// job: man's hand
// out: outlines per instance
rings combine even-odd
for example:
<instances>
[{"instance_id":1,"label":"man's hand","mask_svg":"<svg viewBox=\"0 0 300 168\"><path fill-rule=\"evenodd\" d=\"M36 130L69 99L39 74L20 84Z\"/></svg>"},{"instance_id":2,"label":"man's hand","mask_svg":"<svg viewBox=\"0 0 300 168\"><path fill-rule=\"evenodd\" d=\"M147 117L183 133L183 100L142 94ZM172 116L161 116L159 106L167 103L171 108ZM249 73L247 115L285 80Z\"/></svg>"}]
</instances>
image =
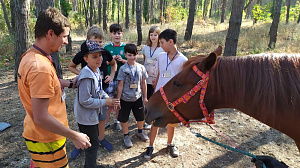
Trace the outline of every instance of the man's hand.
<instances>
[{"instance_id":1,"label":"man's hand","mask_svg":"<svg viewBox=\"0 0 300 168\"><path fill-rule=\"evenodd\" d=\"M83 150L89 148L87 147L91 147L90 139L89 138L86 134L78 132L75 132L75 137L71 139L70 137L70 139L73 143L77 149L81 149Z\"/></svg>"},{"instance_id":2,"label":"man's hand","mask_svg":"<svg viewBox=\"0 0 300 168\"><path fill-rule=\"evenodd\" d=\"M273 158L269 156L256 156L256 160L255 158L252 158L251 161L255 163L256 168L263 168L263 164L268 168L288 168L288 167L285 163L281 162L280 162L274 158Z\"/></svg>"}]
</instances>

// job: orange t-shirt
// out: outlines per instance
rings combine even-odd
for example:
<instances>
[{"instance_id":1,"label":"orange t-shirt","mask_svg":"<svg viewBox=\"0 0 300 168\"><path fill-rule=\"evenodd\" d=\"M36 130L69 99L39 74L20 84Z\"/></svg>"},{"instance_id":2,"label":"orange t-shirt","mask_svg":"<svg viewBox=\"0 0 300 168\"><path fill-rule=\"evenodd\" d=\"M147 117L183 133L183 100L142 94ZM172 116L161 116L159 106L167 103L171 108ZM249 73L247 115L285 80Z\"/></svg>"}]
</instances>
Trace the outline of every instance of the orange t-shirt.
<instances>
[{"instance_id":1,"label":"orange t-shirt","mask_svg":"<svg viewBox=\"0 0 300 168\"><path fill-rule=\"evenodd\" d=\"M58 121L67 127L68 127L67 115L66 110L65 101L62 101L62 94L60 82L58 78L54 67L48 58L42 55L38 50L34 49L30 49L22 55L21 60L18 71L18 87L21 100L27 114L24 120L24 130L23 134L24 138L35 141L46 143L56 141L64 138L63 136L50 132L36 124L33 120L33 115L31 102L31 98L49 98L49 102L48 113L52 116Z\"/></svg>"}]
</instances>

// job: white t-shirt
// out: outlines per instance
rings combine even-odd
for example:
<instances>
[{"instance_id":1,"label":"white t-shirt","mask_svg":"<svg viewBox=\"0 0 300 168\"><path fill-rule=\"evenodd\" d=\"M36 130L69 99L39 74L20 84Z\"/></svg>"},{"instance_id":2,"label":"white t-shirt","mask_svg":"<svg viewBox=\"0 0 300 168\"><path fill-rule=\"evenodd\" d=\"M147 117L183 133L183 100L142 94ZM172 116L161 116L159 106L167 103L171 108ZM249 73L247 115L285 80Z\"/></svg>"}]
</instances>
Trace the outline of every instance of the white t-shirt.
<instances>
[{"instance_id":1,"label":"white t-shirt","mask_svg":"<svg viewBox=\"0 0 300 168\"><path fill-rule=\"evenodd\" d=\"M156 86L155 92L161 88L163 86L172 78L176 75L182 70L182 66L188 59L183 54L179 52L178 54L179 54L177 58L172 61L171 62L167 55L167 52L163 52L162 54L161 52L157 58L157 64L158 70L160 75ZM163 75L166 70L167 67L167 69L167 71L170 72L170 77L163 77ZM169 65L167 66L167 62Z\"/></svg>"},{"instance_id":2,"label":"white t-shirt","mask_svg":"<svg viewBox=\"0 0 300 168\"><path fill-rule=\"evenodd\" d=\"M146 45L142 48L142 52L145 56L145 60L144 65L146 69L147 73L149 77L146 79L146 83L149 84L153 84L153 81L155 81L157 76L157 66L156 68L157 57L161 52L165 52L164 51L161 47L157 47L154 51L152 51L150 46ZM151 49L151 54L150 52Z\"/></svg>"}]
</instances>

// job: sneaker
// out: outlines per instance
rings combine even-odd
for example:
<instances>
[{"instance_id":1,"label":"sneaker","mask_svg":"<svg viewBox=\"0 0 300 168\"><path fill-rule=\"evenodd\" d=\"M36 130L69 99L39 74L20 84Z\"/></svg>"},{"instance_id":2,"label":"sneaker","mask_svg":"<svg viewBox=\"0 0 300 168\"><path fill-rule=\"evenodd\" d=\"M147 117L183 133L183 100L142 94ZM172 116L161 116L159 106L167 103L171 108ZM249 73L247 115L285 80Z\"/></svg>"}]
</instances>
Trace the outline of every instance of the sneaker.
<instances>
[{"instance_id":1,"label":"sneaker","mask_svg":"<svg viewBox=\"0 0 300 168\"><path fill-rule=\"evenodd\" d=\"M75 159L79 156L81 151L83 150L75 148L74 148L72 152L71 153L71 159Z\"/></svg>"},{"instance_id":2,"label":"sneaker","mask_svg":"<svg viewBox=\"0 0 300 168\"><path fill-rule=\"evenodd\" d=\"M129 135L125 135L127 136L124 136L124 143L127 148L129 148L133 146L131 139Z\"/></svg>"},{"instance_id":3,"label":"sneaker","mask_svg":"<svg viewBox=\"0 0 300 168\"><path fill-rule=\"evenodd\" d=\"M99 144L105 148L103 149L105 149L110 152L111 151L113 150L113 147L111 143L109 142L104 138L103 140L99 141Z\"/></svg>"},{"instance_id":4,"label":"sneaker","mask_svg":"<svg viewBox=\"0 0 300 168\"><path fill-rule=\"evenodd\" d=\"M147 147L147 149L144 155L144 159L149 160L151 159L154 148L152 147Z\"/></svg>"},{"instance_id":5,"label":"sneaker","mask_svg":"<svg viewBox=\"0 0 300 168\"><path fill-rule=\"evenodd\" d=\"M169 144L167 147L167 148L169 152L172 157L178 157L179 155L179 151L177 147L173 144Z\"/></svg>"},{"instance_id":6,"label":"sneaker","mask_svg":"<svg viewBox=\"0 0 300 168\"><path fill-rule=\"evenodd\" d=\"M120 122L116 122L118 123L114 123L114 130L119 131L121 130L121 126Z\"/></svg>"},{"instance_id":7,"label":"sneaker","mask_svg":"<svg viewBox=\"0 0 300 168\"><path fill-rule=\"evenodd\" d=\"M137 133L138 136L145 142L150 138L146 135L144 130L142 130L142 133Z\"/></svg>"},{"instance_id":8,"label":"sneaker","mask_svg":"<svg viewBox=\"0 0 300 168\"><path fill-rule=\"evenodd\" d=\"M144 129L146 130L150 130L151 129L151 125L148 125L146 122L144 125Z\"/></svg>"},{"instance_id":9,"label":"sneaker","mask_svg":"<svg viewBox=\"0 0 300 168\"><path fill-rule=\"evenodd\" d=\"M105 123L105 129L108 129L110 127L110 123Z\"/></svg>"}]
</instances>

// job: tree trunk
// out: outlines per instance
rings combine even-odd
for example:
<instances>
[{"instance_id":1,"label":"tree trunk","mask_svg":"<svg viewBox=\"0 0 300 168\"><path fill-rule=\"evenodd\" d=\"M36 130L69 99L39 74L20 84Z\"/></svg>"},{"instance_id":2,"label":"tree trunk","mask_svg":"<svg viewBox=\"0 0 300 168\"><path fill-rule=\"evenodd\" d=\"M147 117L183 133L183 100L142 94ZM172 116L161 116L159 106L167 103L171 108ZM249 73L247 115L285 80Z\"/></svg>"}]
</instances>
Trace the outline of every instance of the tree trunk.
<instances>
[{"instance_id":1,"label":"tree trunk","mask_svg":"<svg viewBox=\"0 0 300 168\"><path fill-rule=\"evenodd\" d=\"M98 12L99 22L98 21L99 25L101 25L102 17L101 13L102 14L101 10L102 12L102 2L103 1L99 0L98 8Z\"/></svg>"},{"instance_id":2,"label":"tree trunk","mask_svg":"<svg viewBox=\"0 0 300 168\"><path fill-rule=\"evenodd\" d=\"M72 11L78 11L78 0L72 0Z\"/></svg>"},{"instance_id":3,"label":"tree trunk","mask_svg":"<svg viewBox=\"0 0 300 168\"><path fill-rule=\"evenodd\" d=\"M14 74L15 80L17 83L17 77L18 69L20 62L22 54L29 48L29 22L30 4L30 0L16 0L15 3L15 17L16 15L15 22L15 68L15 72Z\"/></svg>"},{"instance_id":4,"label":"tree trunk","mask_svg":"<svg viewBox=\"0 0 300 168\"><path fill-rule=\"evenodd\" d=\"M134 18L135 11L136 7L135 9L136 4L135 6L135 0L132 0L132 4L131 13Z\"/></svg>"},{"instance_id":5,"label":"tree trunk","mask_svg":"<svg viewBox=\"0 0 300 168\"><path fill-rule=\"evenodd\" d=\"M128 29L129 29L129 0L125 0L125 28Z\"/></svg>"},{"instance_id":6,"label":"tree trunk","mask_svg":"<svg viewBox=\"0 0 300 168\"><path fill-rule=\"evenodd\" d=\"M286 20L286 24L290 23L289 22L289 18L290 8L291 0L287 0L286 3L287 3L286 6L287 4L287 9Z\"/></svg>"},{"instance_id":7,"label":"tree trunk","mask_svg":"<svg viewBox=\"0 0 300 168\"><path fill-rule=\"evenodd\" d=\"M163 22L163 6L164 0L160 0L160 19L161 25Z\"/></svg>"},{"instance_id":8,"label":"tree trunk","mask_svg":"<svg viewBox=\"0 0 300 168\"><path fill-rule=\"evenodd\" d=\"M225 15L226 1L227 0L222 0L222 4L221 9L222 13L221 11L221 22L219 23L224 23Z\"/></svg>"},{"instance_id":9,"label":"tree trunk","mask_svg":"<svg viewBox=\"0 0 300 168\"><path fill-rule=\"evenodd\" d=\"M10 0L10 9L11 13L10 11L11 15L11 27L13 32L15 32L14 28L15 30L15 0Z\"/></svg>"},{"instance_id":10,"label":"tree trunk","mask_svg":"<svg viewBox=\"0 0 300 168\"><path fill-rule=\"evenodd\" d=\"M120 13L119 15L120 11L120 0L118 0L117 3L117 8L118 14L117 12L118 18L118 24L120 24L120 18L119 17Z\"/></svg>"},{"instance_id":11,"label":"tree trunk","mask_svg":"<svg viewBox=\"0 0 300 168\"><path fill-rule=\"evenodd\" d=\"M226 38L224 53L223 55L226 56L235 56L236 54L237 46L239 37L241 22L242 24L242 19L243 9L245 2L245 0L233 0L232 3L232 8L231 15L229 23L229 27L228 32Z\"/></svg>"},{"instance_id":12,"label":"tree trunk","mask_svg":"<svg viewBox=\"0 0 300 168\"><path fill-rule=\"evenodd\" d=\"M85 20L85 24L87 28L88 25L88 11L87 7L88 9L86 1L87 0L83 0L84 10Z\"/></svg>"},{"instance_id":13,"label":"tree trunk","mask_svg":"<svg viewBox=\"0 0 300 168\"><path fill-rule=\"evenodd\" d=\"M54 3L53 0L35 0L36 14L37 19L40 13L41 12L45 10L50 6L50 7L54 7Z\"/></svg>"},{"instance_id":14,"label":"tree trunk","mask_svg":"<svg viewBox=\"0 0 300 168\"><path fill-rule=\"evenodd\" d=\"M204 0L203 13L202 15L204 20L206 19L207 14L207 10L208 6L207 8L209 1L210 0Z\"/></svg>"},{"instance_id":15,"label":"tree trunk","mask_svg":"<svg viewBox=\"0 0 300 168\"><path fill-rule=\"evenodd\" d=\"M89 22L90 28L93 24L93 15L94 1L93 0L89 0L90 4L90 9L89 13L90 12L89 18Z\"/></svg>"},{"instance_id":16,"label":"tree trunk","mask_svg":"<svg viewBox=\"0 0 300 168\"><path fill-rule=\"evenodd\" d=\"M54 7L54 5L53 0L35 0L36 14L37 19L39 14L39 13L47 9L49 6ZM59 78L62 78L62 70L60 62L59 53L57 52L53 52L55 53L51 53L52 58L54 63L54 66L56 70L57 74Z\"/></svg>"},{"instance_id":17,"label":"tree trunk","mask_svg":"<svg viewBox=\"0 0 300 168\"><path fill-rule=\"evenodd\" d=\"M10 24L8 16L6 9L6 6L3 0L0 0L2 7L5 20L9 33L12 34L13 31L12 30L11 24Z\"/></svg>"},{"instance_id":18,"label":"tree trunk","mask_svg":"<svg viewBox=\"0 0 300 168\"><path fill-rule=\"evenodd\" d=\"M143 6L144 10L143 8L143 16L146 23L150 22L149 21L149 10L148 12L149 5L149 1L147 0L145 2L144 0Z\"/></svg>"},{"instance_id":19,"label":"tree trunk","mask_svg":"<svg viewBox=\"0 0 300 168\"><path fill-rule=\"evenodd\" d=\"M196 0L190 0L189 3L189 14L188 18L187 25L184 38L187 42L188 41L191 39L193 29L194 19L196 7Z\"/></svg>"},{"instance_id":20,"label":"tree trunk","mask_svg":"<svg viewBox=\"0 0 300 168\"><path fill-rule=\"evenodd\" d=\"M107 32L107 17L106 13L107 5L107 0L103 0L103 30Z\"/></svg>"},{"instance_id":21,"label":"tree trunk","mask_svg":"<svg viewBox=\"0 0 300 168\"><path fill-rule=\"evenodd\" d=\"M141 0L136 0L136 19L137 27L138 39L137 44L138 46L141 45L142 37L142 30L141 25L142 21L141 16L141 8L140 10L141 6Z\"/></svg>"},{"instance_id":22,"label":"tree trunk","mask_svg":"<svg viewBox=\"0 0 300 168\"><path fill-rule=\"evenodd\" d=\"M212 18L212 13L213 5L214 1L212 0L211 0L211 4L209 14L209 18Z\"/></svg>"},{"instance_id":23,"label":"tree trunk","mask_svg":"<svg viewBox=\"0 0 300 168\"><path fill-rule=\"evenodd\" d=\"M149 7L150 7L149 11L150 15L150 19L149 17L150 22L153 20L154 16L154 0L151 0L150 3Z\"/></svg>"},{"instance_id":24,"label":"tree trunk","mask_svg":"<svg viewBox=\"0 0 300 168\"><path fill-rule=\"evenodd\" d=\"M298 25L300 21L300 13L299 11L299 16L297 21Z\"/></svg>"},{"instance_id":25,"label":"tree trunk","mask_svg":"<svg viewBox=\"0 0 300 168\"><path fill-rule=\"evenodd\" d=\"M280 20L281 8L282 0L276 0L275 3L275 8L274 15L271 27L270 28L269 34L270 38L270 40L268 46L268 50L276 48L275 47L275 46L277 38L278 25Z\"/></svg>"}]
</instances>

